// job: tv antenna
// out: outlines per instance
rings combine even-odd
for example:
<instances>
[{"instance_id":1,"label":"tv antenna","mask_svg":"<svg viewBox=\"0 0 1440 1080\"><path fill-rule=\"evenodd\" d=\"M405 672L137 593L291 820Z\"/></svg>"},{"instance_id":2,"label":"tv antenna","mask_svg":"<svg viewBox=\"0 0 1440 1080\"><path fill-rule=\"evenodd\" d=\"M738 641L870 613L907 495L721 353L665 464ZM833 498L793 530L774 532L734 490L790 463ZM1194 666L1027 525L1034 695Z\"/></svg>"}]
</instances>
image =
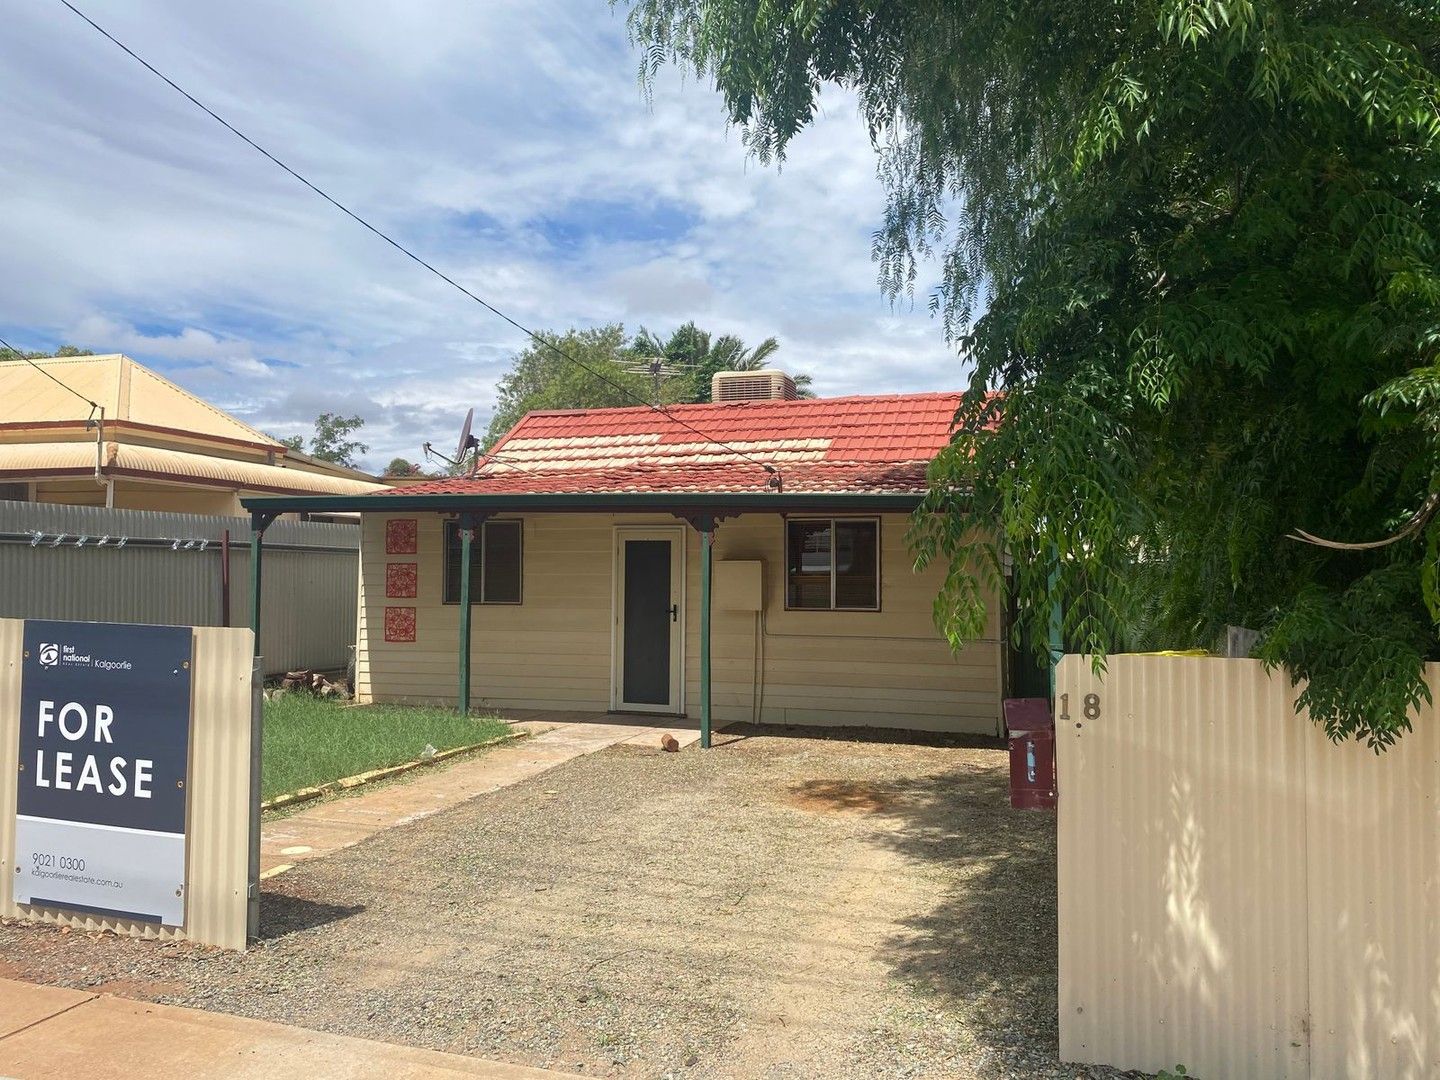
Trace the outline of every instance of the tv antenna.
<instances>
[{"instance_id":1,"label":"tv antenna","mask_svg":"<svg viewBox=\"0 0 1440 1080\"><path fill-rule=\"evenodd\" d=\"M447 463L457 474L462 471L466 457L473 451L478 450L481 441L471 432L474 412L473 407L468 410L462 425L456 451L453 458L434 449L432 442L423 443L423 450L427 460L437 458Z\"/></svg>"},{"instance_id":2,"label":"tv antenna","mask_svg":"<svg viewBox=\"0 0 1440 1080\"><path fill-rule=\"evenodd\" d=\"M658 408L662 403L662 387L667 380L682 376L694 370L694 365L674 362L664 357L637 357L633 359L620 362L621 368L629 372L651 376L652 384L652 404Z\"/></svg>"}]
</instances>

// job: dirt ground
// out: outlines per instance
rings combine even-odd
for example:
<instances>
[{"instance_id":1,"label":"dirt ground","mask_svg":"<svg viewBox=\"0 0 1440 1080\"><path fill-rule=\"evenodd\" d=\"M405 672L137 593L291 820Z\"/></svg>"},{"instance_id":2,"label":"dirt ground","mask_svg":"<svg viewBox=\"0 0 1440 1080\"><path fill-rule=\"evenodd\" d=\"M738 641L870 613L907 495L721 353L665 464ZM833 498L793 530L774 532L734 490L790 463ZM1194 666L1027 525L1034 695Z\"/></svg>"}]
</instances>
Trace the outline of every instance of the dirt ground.
<instances>
[{"instance_id":1,"label":"dirt ground","mask_svg":"<svg viewBox=\"0 0 1440 1080\"><path fill-rule=\"evenodd\" d=\"M1095 1077L1120 1075L1056 1062L1054 818L1007 808L1004 752L992 747L903 743L768 729L719 735L713 752L612 748L300 867L265 884L261 942L245 955L14 924L0 925L0 975L234 1013L342 1033L602 1076L645 1077Z\"/></svg>"}]
</instances>

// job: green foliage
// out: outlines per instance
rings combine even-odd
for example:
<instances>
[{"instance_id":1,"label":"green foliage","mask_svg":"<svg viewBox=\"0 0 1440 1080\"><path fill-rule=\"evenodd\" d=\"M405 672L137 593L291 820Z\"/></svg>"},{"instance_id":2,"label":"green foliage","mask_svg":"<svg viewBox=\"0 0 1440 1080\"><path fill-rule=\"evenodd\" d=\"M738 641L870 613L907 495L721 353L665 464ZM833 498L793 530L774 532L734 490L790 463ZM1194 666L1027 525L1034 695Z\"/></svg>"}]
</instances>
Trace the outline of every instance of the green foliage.
<instances>
[{"instance_id":1,"label":"green foliage","mask_svg":"<svg viewBox=\"0 0 1440 1080\"><path fill-rule=\"evenodd\" d=\"M499 380L496 411L490 422L484 442L487 450L529 411L631 406L651 400L651 387L647 377L627 370L621 364L630 358L624 326L613 324L597 328L542 334L545 339L586 367L581 367L547 347L534 342L514 357L510 371ZM662 388L662 402L673 402L673 388Z\"/></svg>"},{"instance_id":2,"label":"green foliage","mask_svg":"<svg viewBox=\"0 0 1440 1080\"><path fill-rule=\"evenodd\" d=\"M396 457L389 462L382 475L386 477L406 477L419 475L421 471L420 466L403 457Z\"/></svg>"},{"instance_id":3,"label":"green foliage","mask_svg":"<svg viewBox=\"0 0 1440 1080\"><path fill-rule=\"evenodd\" d=\"M982 622L977 579L994 581L1007 559L1033 641L1044 643L1051 604L1062 606L1067 648L1102 654L1124 648L1215 646L1230 623L1261 630L1260 655L1307 683L1299 699L1330 735L1385 747L1407 728L1406 710L1426 697L1421 662L1437 656L1440 477L1440 8L1427 0L926 0L906 4L756 0L636 0L630 19L648 74L672 58L714 79L755 154L776 159L814 115L821 86L836 82L857 92L890 198L873 246L885 289L914 290L923 258L939 260L930 303L973 371L952 447L934 464L932 493L913 530L919 558L951 565L937 615L955 640L974 636ZM1296 528L1338 541L1371 541L1408 529L1399 542L1369 551L1334 550L1286 538Z\"/></svg>"},{"instance_id":4,"label":"green foliage","mask_svg":"<svg viewBox=\"0 0 1440 1080\"><path fill-rule=\"evenodd\" d=\"M71 345L63 345L53 352L18 350L0 347L0 362L19 359L41 359L54 357L59 358L95 355L92 350L84 349Z\"/></svg>"},{"instance_id":5,"label":"green foliage","mask_svg":"<svg viewBox=\"0 0 1440 1080\"><path fill-rule=\"evenodd\" d=\"M311 456L352 468L357 467L356 457L368 452L369 446L348 437L364 425L365 421L357 415L347 417L327 412L319 415L315 422L315 433L311 440Z\"/></svg>"},{"instance_id":6,"label":"green foliage","mask_svg":"<svg viewBox=\"0 0 1440 1080\"><path fill-rule=\"evenodd\" d=\"M593 329L542 334L544 338L591 370L586 370L536 342L514 356L510 371L499 381L497 409L487 428L485 447L490 448L529 411L633 406L648 403L666 405L710 400L711 375L720 370L762 370L780 346L773 336L751 350L739 338L729 334L716 338L691 321L664 338L644 328L630 341L621 323ZM679 376L662 379L657 403L651 376L632 368L659 357L677 368ZM811 396L809 375L794 378L802 396Z\"/></svg>"},{"instance_id":7,"label":"green foliage","mask_svg":"<svg viewBox=\"0 0 1440 1080\"><path fill-rule=\"evenodd\" d=\"M646 360L658 357L680 367L688 374L688 389L684 391L682 401L711 402L712 377L720 371L757 371L767 368L780 347L777 338L769 337L753 348L748 348L740 337L727 334L716 338L690 321L678 328L666 339L642 328L630 347L636 359ZM793 375L799 396L814 397L810 374Z\"/></svg>"},{"instance_id":8,"label":"green foliage","mask_svg":"<svg viewBox=\"0 0 1440 1080\"><path fill-rule=\"evenodd\" d=\"M352 468L358 468L357 457L368 452L369 446L349 437L364 425L365 421L357 415L348 417L327 412L319 415L316 419L308 453L310 457ZM293 435L278 439L285 446L298 452L306 452L303 435Z\"/></svg>"}]
</instances>

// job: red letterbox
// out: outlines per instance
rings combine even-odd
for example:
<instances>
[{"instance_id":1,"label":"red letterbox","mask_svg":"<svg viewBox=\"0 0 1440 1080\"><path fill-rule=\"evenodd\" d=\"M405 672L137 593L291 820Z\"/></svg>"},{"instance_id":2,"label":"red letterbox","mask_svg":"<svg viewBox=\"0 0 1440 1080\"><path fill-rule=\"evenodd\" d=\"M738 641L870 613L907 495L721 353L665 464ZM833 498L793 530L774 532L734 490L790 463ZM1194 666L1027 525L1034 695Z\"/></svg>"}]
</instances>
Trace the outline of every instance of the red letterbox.
<instances>
[{"instance_id":1,"label":"red letterbox","mask_svg":"<svg viewBox=\"0 0 1440 1080\"><path fill-rule=\"evenodd\" d=\"M1011 804L1014 809L1055 809L1057 801L1057 790L1054 748L1054 722L1049 701L1045 698L1022 698L1004 700L1004 714L1009 735Z\"/></svg>"}]
</instances>

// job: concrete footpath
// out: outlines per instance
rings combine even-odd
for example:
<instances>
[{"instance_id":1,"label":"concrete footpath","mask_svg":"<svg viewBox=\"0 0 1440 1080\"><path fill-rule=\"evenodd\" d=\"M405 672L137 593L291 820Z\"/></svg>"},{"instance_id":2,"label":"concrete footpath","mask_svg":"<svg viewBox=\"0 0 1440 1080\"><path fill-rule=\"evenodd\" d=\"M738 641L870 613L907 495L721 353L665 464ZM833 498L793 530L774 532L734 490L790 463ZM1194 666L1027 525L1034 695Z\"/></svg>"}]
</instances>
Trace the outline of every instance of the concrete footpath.
<instances>
[{"instance_id":1,"label":"concrete footpath","mask_svg":"<svg viewBox=\"0 0 1440 1080\"><path fill-rule=\"evenodd\" d=\"M698 723L694 720L619 716L603 713L523 712L506 713L514 729L531 733L526 737L429 770L411 772L395 782L360 790L356 795L323 801L262 825L261 860L262 877L273 877L299 862L323 856L363 840L387 828L417 820L479 796L532 777L578 757L622 743L657 748L662 734L671 733L683 748L699 740Z\"/></svg>"},{"instance_id":2,"label":"concrete footpath","mask_svg":"<svg viewBox=\"0 0 1440 1080\"><path fill-rule=\"evenodd\" d=\"M458 1080L463 1077L490 1080L576 1080L575 1075L352 1038L226 1015L0 979L0 1076L31 1080L196 1080L371 1080Z\"/></svg>"}]
</instances>

